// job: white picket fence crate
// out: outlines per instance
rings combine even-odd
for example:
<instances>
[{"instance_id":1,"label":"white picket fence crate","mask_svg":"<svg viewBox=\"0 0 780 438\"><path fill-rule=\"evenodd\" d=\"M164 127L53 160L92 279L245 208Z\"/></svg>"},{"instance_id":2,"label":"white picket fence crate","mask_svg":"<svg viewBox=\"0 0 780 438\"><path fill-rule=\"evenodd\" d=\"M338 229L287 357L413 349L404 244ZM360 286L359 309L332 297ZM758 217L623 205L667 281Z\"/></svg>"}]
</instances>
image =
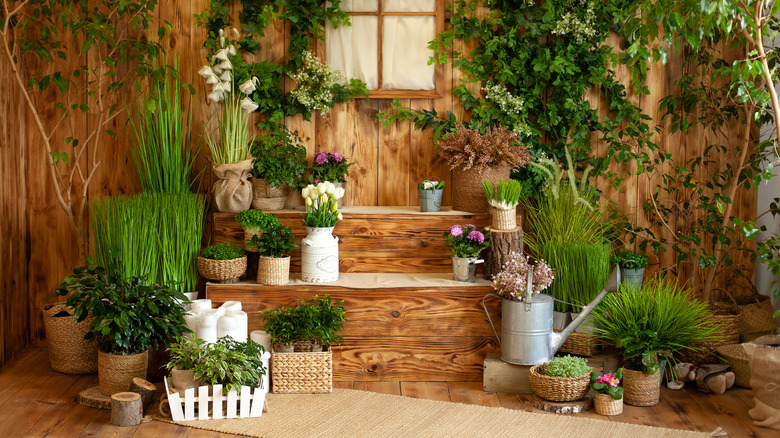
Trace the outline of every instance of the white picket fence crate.
<instances>
[{"instance_id":1,"label":"white picket fence crate","mask_svg":"<svg viewBox=\"0 0 780 438\"><path fill-rule=\"evenodd\" d=\"M252 388L242 385L240 395L234 389L223 395L223 385L202 386L185 390L183 399L178 392L171 392L166 376L164 382L171 416L174 421L203 420L211 419L260 417L262 415L266 392L260 388ZM197 417L195 413L196 402L198 410ZM211 388L212 394L208 395Z\"/></svg>"}]
</instances>

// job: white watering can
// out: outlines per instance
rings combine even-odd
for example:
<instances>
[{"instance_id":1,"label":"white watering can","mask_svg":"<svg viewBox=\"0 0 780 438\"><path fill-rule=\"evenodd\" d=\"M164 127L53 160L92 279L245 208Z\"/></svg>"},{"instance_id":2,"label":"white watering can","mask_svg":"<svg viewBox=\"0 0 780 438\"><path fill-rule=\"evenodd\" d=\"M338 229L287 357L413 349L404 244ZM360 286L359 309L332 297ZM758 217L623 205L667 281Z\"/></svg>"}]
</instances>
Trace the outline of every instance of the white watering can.
<instances>
[{"instance_id":1,"label":"white watering can","mask_svg":"<svg viewBox=\"0 0 780 438\"><path fill-rule=\"evenodd\" d=\"M533 365L549 362L560 347L589 314L604 298L610 292L618 290L620 283L620 271L616 268L612 272L604 289L595 297L593 301L583 308L578 317L559 333L553 332L553 297L543 294L532 295L532 280L533 272L529 271L528 275L525 301L519 301L509 300L492 293L487 294L482 300L482 304L492 328L501 346L501 359L505 362L522 365ZM485 305L485 299L491 295L502 300L502 339L498 336L489 313Z\"/></svg>"}]
</instances>

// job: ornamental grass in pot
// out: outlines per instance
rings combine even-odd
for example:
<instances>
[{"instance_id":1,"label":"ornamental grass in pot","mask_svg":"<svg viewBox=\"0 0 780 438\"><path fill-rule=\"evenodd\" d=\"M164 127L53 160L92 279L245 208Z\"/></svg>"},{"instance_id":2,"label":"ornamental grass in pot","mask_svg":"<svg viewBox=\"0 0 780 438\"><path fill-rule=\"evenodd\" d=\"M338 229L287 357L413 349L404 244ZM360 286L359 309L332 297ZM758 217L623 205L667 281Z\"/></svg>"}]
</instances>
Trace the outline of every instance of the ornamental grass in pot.
<instances>
[{"instance_id":1,"label":"ornamental grass in pot","mask_svg":"<svg viewBox=\"0 0 780 438\"><path fill-rule=\"evenodd\" d=\"M482 180L483 190L491 207L492 223L492 228L496 230L509 231L517 228L516 217L516 207L519 202L523 189L519 181L513 180L500 180L495 187L489 180Z\"/></svg>"},{"instance_id":2,"label":"ornamental grass in pot","mask_svg":"<svg viewBox=\"0 0 780 438\"><path fill-rule=\"evenodd\" d=\"M529 372L529 378L532 389L538 396L546 400L561 402L580 400L586 395L589 389L591 368L587 364L586 359L568 355L554 358L548 363L534 365Z\"/></svg>"},{"instance_id":3,"label":"ornamental grass in pot","mask_svg":"<svg viewBox=\"0 0 780 438\"><path fill-rule=\"evenodd\" d=\"M619 291L607 295L600 305L592 313L598 325L594 333L605 343L613 343L623 350L624 371L623 376L625 403L636 406L651 406L658 403L660 395L661 370L666 366L673 377L674 353L696 348L693 344L714 340L717 335L717 328L706 323L711 313L706 303L694 298L690 290L678 285L674 279L663 277L655 277L646 281L641 291L630 285L622 286Z\"/></svg>"},{"instance_id":4,"label":"ornamental grass in pot","mask_svg":"<svg viewBox=\"0 0 780 438\"><path fill-rule=\"evenodd\" d=\"M252 206L256 209L264 211L275 211L284 209L291 186L297 188L298 182L306 172L306 150L296 135L281 124L266 127L265 134L259 136L251 145L251 152L253 159L252 175L254 192Z\"/></svg>"},{"instance_id":5,"label":"ornamental grass in pot","mask_svg":"<svg viewBox=\"0 0 780 438\"><path fill-rule=\"evenodd\" d=\"M300 247L295 241L295 235L289 226L284 226L277 224L266 228L264 233L260 236L254 236L246 244L251 248L255 248L260 254L257 271L257 283L268 285L283 285L289 283L290 263L290 252Z\"/></svg>"},{"instance_id":6,"label":"ornamental grass in pot","mask_svg":"<svg viewBox=\"0 0 780 438\"><path fill-rule=\"evenodd\" d=\"M90 325L90 331L84 336L86 340L96 339L99 347L98 360L98 373L101 391L108 396L127 390L135 377L147 378L148 349L166 345L169 339L181 338L182 333L188 332L184 319L184 309L179 303L187 298L181 293L158 283L148 284L146 277L133 277L125 279L117 265L111 264L108 268L96 267L90 263L74 270L73 275L65 278L58 288L56 294L62 296L70 295L65 303L74 309L74 316L78 322L90 317L94 318Z\"/></svg>"},{"instance_id":7,"label":"ornamental grass in pot","mask_svg":"<svg viewBox=\"0 0 780 438\"><path fill-rule=\"evenodd\" d=\"M453 209L478 213L487 213L489 205L483 191L482 181L487 180L494 184L501 180L508 180L512 170L526 166L531 157L528 147L519 143L517 134L509 130L506 126L498 127L485 127L481 126L470 128L460 124L456 130L445 135L436 142L439 155L449 163L453 172L452 179Z\"/></svg>"},{"instance_id":8,"label":"ornamental grass in pot","mask_svg":"<svg viewBox=\"0 0 780 438\"><path fill-rule=\"evenodd\" d=\"M200 275L209 280L216 281L223 283L235 283L246 272L247 266L247 257L245 252L241 246L229 243L218 243L205 248L197 260L197 267Z\"/></svg>"}]
</instances>

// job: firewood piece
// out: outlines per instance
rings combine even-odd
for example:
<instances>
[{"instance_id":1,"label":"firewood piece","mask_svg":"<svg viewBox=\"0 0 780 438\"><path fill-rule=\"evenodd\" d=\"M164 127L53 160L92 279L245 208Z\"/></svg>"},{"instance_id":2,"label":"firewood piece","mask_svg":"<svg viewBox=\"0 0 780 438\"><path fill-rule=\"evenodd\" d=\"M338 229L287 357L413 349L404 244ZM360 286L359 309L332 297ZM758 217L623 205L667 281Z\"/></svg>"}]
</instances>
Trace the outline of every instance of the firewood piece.
<instances>
[{"instance_id":1,"label":"firewood piece","mask_svg":"<svg viewBox=\"0 0 780 438\"><path fill-rule=\"evenodd\" d=\"M115 426L135 426L141 423L143 416L143 408L141 395L134 392L120 392L111 396L111 424Z\"/></svg>"},{"instance_id":2,"label":"firewood piece","mask_svg":"<svg viewBox=\"0 0 780 438\"><path fill-rule=\"evenodd\" d=\"M490 229L490 247L486 250L486 254L484 268L484 278L491 279L502 270L503 265L509 258L510 253L513 251L523 253L523 232L519 225L516 229L507 231Z\"/></svg>"},{"instance_id":3,"label":"firewood piece","mask_svg":"<svg viewBox=\"0 0 780 438\"><path fill-rule=\"evenodd\" d=\"M145 412L152 403L153 403L155 394L157 389L155 385L148 381L137 377L132 380L132 382L128 392L138 393L142 397L143 411Z\"/></svg>"}]
</instances>

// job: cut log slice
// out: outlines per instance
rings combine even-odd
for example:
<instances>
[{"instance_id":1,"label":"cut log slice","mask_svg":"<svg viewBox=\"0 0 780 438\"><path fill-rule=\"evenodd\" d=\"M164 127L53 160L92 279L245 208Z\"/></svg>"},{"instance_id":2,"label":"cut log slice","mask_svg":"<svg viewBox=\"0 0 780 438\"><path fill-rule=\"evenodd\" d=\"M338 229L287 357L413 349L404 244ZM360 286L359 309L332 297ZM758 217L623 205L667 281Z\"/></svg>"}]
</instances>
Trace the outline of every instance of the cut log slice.
<instances>
[{"instance_id":1,"label":"cut log slice","mask_svg":"<svg viewBox=\"0 0 780 438\"><path fill-rule=\"evenodd\" d=\"M149 406L153 403L155 394L157 389L155 385L148 381L144 379L138 378L134 378L128 391L128 392L140 394L142 401L143 410L145 413Z\"/></svg>"}]
</instances>

